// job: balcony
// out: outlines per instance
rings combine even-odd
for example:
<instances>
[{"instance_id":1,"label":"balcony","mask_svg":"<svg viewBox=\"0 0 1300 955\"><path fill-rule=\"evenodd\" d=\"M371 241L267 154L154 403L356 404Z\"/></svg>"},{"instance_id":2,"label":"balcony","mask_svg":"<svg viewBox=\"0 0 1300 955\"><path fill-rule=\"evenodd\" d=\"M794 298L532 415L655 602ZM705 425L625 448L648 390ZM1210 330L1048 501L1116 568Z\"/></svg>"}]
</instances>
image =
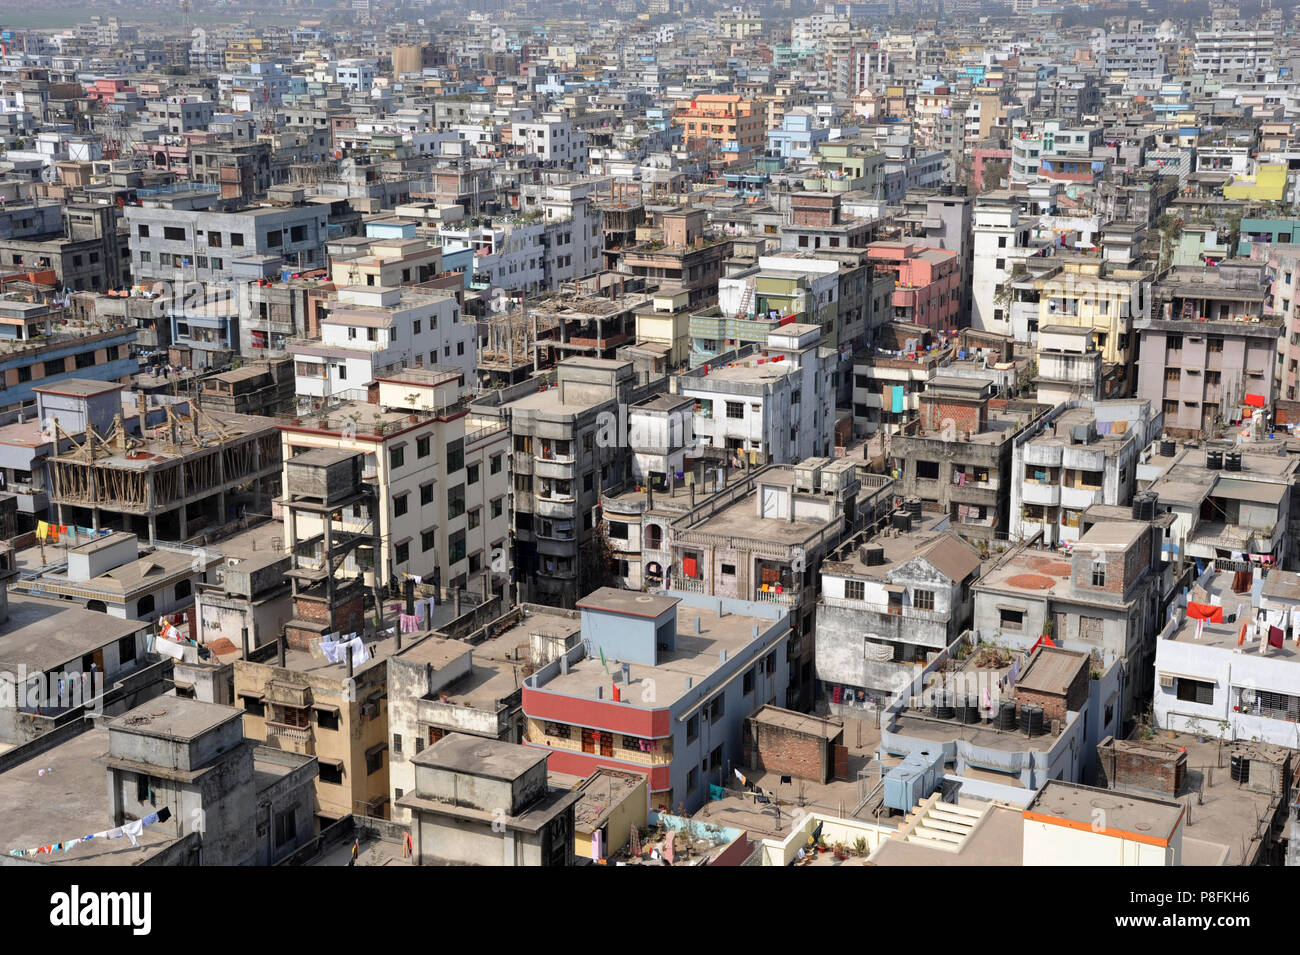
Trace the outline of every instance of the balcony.
<instances>
[{"instance_id":1,"label":"balcony","mask_svg":"<svg viewBox=\"0 0 1300 955\"><path fill-rule=\"evenodd\" d=\"M547 518L556 518L572 520L576 512L576 502L572 495L565 497L553 497L549 498L536 496L533 502L533 512L540 517Z\"/></svg>"},{"instance_id":2,"label":"balcony","mask_svg":"<svg viewBox=\"0 0 1300 955\"><path fill-rule=\"evenodd\" d=\"M267 744L275 748L306 755L314 755L314 741L311 726L301 727L275 722L269 719L265 721L267 736Z\"/></svg>"},{"instance_id":3,"label":"balcony","mask_svg":"<svg viewBox=\"0 0 1300 955\"><path fill-rule=\"evenodd\" d=\"M1059 484L1049 483L1042 483L1034 481L1023 481L1022 486L1022 499L1025 504L1052 506L1059 506L1061 502L1061 490Z\"/></svg>"},{"instance_id":4,"label":"balcony","mask_svg":"<svg viewBox=\"0 0 1300 955\"><path fill-rule=\"evenodd\" d=\"M549 478L563 480L573 480L576 475L576 460L572 457L555 457L546 458L538 457L533 460L533 473L540 478Z\"/></svg>"},{"instance_id":5,"label":"balcony","mask_svg":"<svg viewBox=\"0 0 1300 955\"><path fill-rule=\"evenodd\" d=\"M1102 492L1100 488L1084 487L1067 487L1060 490L1060 505L1073 510L1081 510L1102 502Z\"/></svg>"}]
</instances>

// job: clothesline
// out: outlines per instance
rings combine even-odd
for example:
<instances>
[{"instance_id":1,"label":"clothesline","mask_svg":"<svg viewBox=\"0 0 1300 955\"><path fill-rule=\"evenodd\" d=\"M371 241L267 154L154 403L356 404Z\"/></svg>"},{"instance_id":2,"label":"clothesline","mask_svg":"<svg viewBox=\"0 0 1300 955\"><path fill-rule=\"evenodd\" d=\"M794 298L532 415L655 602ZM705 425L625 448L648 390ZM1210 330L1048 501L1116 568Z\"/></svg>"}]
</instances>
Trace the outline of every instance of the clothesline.
<instances>
[{"instance_id":1,"label":"clothesline","mask_svg":"<svg viewBox=\"0 0 1300 955\"><path fill-rule=\"evenodd\" d=\"M138 846L138 838L145 827L165 822L170 818L171 814L169 807L164 807L157 812L149 814L143 818L112 829L88 835L67 841L26 849L12 849L8 854L14 857L24 857L68 851L82 843L96 839L115 839L125 837L131 841L132 846Z\"/></svg>"}]
</instances>

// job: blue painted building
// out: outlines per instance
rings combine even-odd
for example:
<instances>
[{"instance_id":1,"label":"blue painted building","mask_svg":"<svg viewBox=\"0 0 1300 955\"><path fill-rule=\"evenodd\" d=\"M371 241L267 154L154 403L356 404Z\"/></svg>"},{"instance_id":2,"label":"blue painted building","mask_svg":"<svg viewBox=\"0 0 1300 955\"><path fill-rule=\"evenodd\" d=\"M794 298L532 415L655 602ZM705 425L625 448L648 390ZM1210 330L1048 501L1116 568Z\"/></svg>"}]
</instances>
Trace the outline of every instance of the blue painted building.
<instances>
[{"instance_id":1,"label":"blue painted building","mask_svg":"<svg viewBox=\"0 0 1300 955\"><path fill-rule=\"evenodd\" d=\"M521 693L526 723L524 744L548 750L551 770L588 777L599 766L647 773L650 778L650 804L694 813L708 798L708 786L723 784L743 762L743 722L765 704L784 702L790 679L788 642L791 631L788 611L780 605L714 597L678 591L653 594L604 587L579 602L582 641L526 679Z\"/></svg>"},{"instance_id":2,"label":"blue painted building","mask_svg":"<svg viewBox=\"0 0 1300 955\"><path fill-rule=\"evenodd\" d=\"M121 381L139 372L139 362L131 356L137 335L134 327L121 326L104 328L62 324L68 314L64 309L40 303L0 300L0 410L36 401L34 386L49 386L70 377L98 381Z\"/></svg>"}]
</instances>

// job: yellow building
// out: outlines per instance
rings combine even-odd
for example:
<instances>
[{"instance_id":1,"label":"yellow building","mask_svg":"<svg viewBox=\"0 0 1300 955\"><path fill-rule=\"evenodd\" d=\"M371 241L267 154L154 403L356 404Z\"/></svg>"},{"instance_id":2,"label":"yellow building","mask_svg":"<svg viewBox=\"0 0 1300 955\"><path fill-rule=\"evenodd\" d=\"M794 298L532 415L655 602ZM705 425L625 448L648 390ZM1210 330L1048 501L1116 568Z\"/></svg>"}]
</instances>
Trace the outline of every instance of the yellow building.
<instances>
[{"instance_id":1,"label":"yellow building","mask_svg":"<svg viewBox=\"0 0 1300 955\"><path fill-rule=\"evenodd\" d=\"M632 826L645 829L648 819L648 775L602 767L598 769L576 789L583 795L575 806L574 832L576 857L608 859L629 843ZM599 832L600 856L594 854L593 838Z\"/></svg>"},{"instance_id":2,"label":"yellow building","mask_svg":"<svg viewBox=\"0 0 1300 955\"><path fill-rule=\"evenodd\" d=\"M1115 267L1098 259L1063 260L1059 267L1036 278L1033 284L1038 295L1038 327L1057 325L1091 328L1104 363L1130 368L1134 361L1136 341L1133 324L1145 305L1143 287L1153 279L1152 273L1146 270Z\"/></svg>"},{"instance_id":3,"label":"yellow building","mask_svg":"<svg viewBox=\"0 0 1300 955\"><path fill-rule=\"evenodd\" d=\"M234 691L237 704L244 709L244 735L271 747L317 757L320 771L316 784L316 814L322 826L352 813L388 819L389 781L387 743L387 656L395 647L393 637L370 646L371 657L350 671L345 662L331 663L318 651L285 646L282 657L276 652L254 654L255 659L234 661Z\"/></svg>"},{"instance_id":4,"label":"yellow building","mask_svg":"<svg viewBox=\"0 0 1300 955\"><path fill-rule=\"evenodd\" d=\"M1284 198L1288 175L1288 167L1284 164L1262 164L1257 167L1255 178L1236 178L1229 184L1223 186L1224 199L1255 201L1280 201Z\"/></svg>"},{"instance_id":5,"label":"yellow building","mask_svg":"<svg viewBox=\"0 0 1300 955\"><path fill-rule=\"evenodd\" d=\"M668 359L669 367L676 368L684 366L688 362L690 351L690 290L669 287L659 289L653 296L650 309L636 313L636 339L639 344L657 344L669 348Z\"/></svg>"}]
</instances>

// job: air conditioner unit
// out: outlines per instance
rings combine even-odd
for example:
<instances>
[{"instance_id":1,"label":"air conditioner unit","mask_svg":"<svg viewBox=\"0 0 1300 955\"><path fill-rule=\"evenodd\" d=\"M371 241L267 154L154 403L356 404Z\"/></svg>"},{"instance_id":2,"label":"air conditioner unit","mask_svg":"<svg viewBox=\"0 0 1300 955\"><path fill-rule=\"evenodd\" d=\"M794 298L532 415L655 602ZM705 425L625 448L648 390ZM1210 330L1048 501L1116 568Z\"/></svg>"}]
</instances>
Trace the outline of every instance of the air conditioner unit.
<instances>
[{"instance_id":1,"label":"air conditioner unit","mask_svg":"<svg viewBox=\"0 0 1300 955\"><path fill-rule=\"evenodd\" d=\"M1176 677L1165 674L1159 674L1159 686L1166 688L1173 688L1176 683Z\"/></svg>"}]
</instances>

